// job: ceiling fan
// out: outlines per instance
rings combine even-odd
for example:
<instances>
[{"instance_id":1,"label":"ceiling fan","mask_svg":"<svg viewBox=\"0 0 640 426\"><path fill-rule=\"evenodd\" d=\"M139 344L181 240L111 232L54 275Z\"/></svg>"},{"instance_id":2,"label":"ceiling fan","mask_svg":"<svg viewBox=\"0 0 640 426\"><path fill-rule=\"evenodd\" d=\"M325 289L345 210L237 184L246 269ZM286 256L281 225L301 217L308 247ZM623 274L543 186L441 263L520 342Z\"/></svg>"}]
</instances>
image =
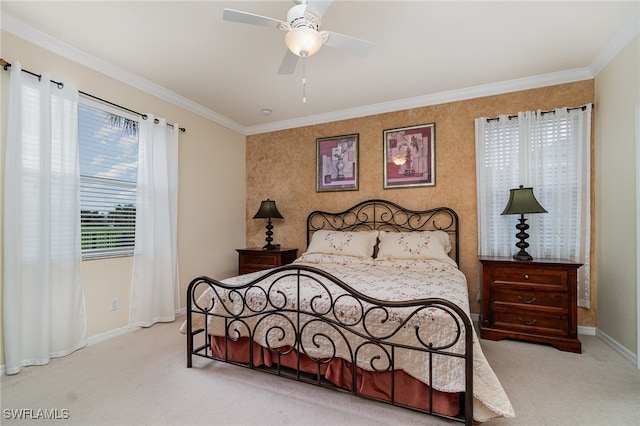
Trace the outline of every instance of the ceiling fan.
<instances>
[{"instance_id":1,"label":"ceiling fan","mask_svg":"<svg viewBox=\"0 0 640 426\"><path fill-rule=\"evenodd\" d=\"M227 8L223 12L223 20L275 28L287 32L285 39L288 48L278 71L279 74L292 74L295 70L299 56L305 58L314 55L324 45L346 51L360 57L366 57L375 45L370 42L330 31L320 31L321 18L331 4L333 0L294 0L295 5L288 11L286 21Z\"/></svg>"}]
</instances>

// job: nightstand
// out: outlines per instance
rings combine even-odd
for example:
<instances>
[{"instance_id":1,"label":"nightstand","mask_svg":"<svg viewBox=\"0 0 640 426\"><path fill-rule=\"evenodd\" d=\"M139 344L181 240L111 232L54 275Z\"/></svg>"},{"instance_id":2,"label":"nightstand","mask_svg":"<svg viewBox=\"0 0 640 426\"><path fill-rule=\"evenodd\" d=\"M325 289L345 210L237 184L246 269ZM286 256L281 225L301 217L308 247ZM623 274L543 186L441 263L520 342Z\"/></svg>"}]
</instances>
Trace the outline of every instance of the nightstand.
<instances>
[{"instance_id":1,"label":"nightstand","mask_svg":"<svg viewBox=\"0 0 640 426\"><path fill-rule=\"evenodd\" d=\"M560 350L581 353L581 343L577 337L577 271L581 264L557 259L537 259L533 261L519 261L504 257L479 257L482 267L482 303L481 338L495 340L507 338L550 344Z\"/></svg>"},{"instance_id":2,"label":"nightstand","mask_svg":"<svg viewBox=\"0 0 640 426\"><path fill-rule=\"evenodd\" d=\"M264 250L260 248L247 248L245 249L236 249L239 254L238 273L243 274L259 271L285 265L291 263L296 259L298 249L292 248L287 248L271 250Z\"/></svg>"}]
</instances>

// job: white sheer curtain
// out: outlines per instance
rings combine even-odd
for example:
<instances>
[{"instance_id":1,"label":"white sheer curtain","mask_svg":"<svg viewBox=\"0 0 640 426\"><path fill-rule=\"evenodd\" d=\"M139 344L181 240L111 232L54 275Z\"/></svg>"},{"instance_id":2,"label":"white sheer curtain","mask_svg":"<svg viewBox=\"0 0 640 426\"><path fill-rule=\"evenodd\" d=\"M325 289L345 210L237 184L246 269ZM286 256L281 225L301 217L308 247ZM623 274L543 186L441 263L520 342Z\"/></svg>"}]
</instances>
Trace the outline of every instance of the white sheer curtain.
<instances>
[{"instance_id":1,"label":"white sheer curtain","mask_svg":"<svg viewBox=\"0 0 640 426\"><path fill-rule=\"evenodd\" d=\"M536 198L549 213L526 215L530 237L527 241L531 246L526 250L535 258L540 257L563 258L585 264L579 269L578 286L578 306L590 307L590 207L590 164L591 104L578 108L563 108L548 112L522 112L516 116L501 116L496 119L479 118L475 120L476 128L477 190L479 241L479 255L511 256L515 249L516 220L511 216L500 216L509 198L509 189L522 185L533 188Z\"/></svg>"},{"instance_id":2,"label":"white sheer curtain","mask_svg":"<svg viewBox=\"0 0 640 426\"><path fill-rule=\"evenodd\" d=\"M81 258L78 147L78 89L71 84L58 87L50 82L49 76L45 74L39 79L22 72L20 63L14 62L11 67L5 165L4 208L4 276L3 315L5 360L7 374L16 374L23 366L47 364L51 358L66 355L86 345L87 331L82 281Z\"/></svg>"},{"instance_id":3,"label":"white sheer curtain","mask_svg":"<svg viewBox=\"0 0 640 426\"><path fill-rule=\"evenodd\" d=\"M134 253L130 313L130 326L148 327L157 322L166 322L173 321L180 304L178 273L177 244L177 202L178 180L177 176L178 154L178 125L168 126L165 119L159 119L157 124L153 115L148 114L148 119L140 121L135 245Z\"/></svg>"}]
</instances>

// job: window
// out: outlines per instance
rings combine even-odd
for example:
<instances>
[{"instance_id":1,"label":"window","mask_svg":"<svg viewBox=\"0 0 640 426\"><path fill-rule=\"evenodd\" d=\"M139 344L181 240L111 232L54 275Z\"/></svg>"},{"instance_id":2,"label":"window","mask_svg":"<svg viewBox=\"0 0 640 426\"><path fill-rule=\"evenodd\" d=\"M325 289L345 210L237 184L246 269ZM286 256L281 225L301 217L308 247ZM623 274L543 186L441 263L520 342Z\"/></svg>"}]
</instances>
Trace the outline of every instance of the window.
<instances>
[{"instance_id":1,"label":"window","mask_svg":"<svg viewBox=\"0 0 640 426\"><path fill-rule=\"evenodd\" d=\"M79 130L80 191L82 250L83 258L97 258L129 255L133 254L135 235L136 194L138 143L138 117L86 99L82 99L78 114Z\"/></svg>"},{"instance_id":2,"label":"window","mask_svg":"<svg viewBox=\"0 0 640 426\"><path fill-rule=\"evenodd\" d=\"M521 184L533 188L536 198L549 214L532 214L525 217L530 227L527 251L535 258L562 258L580 262L585 265L578 271L578 305L584 307L590 306L590 171L590 147L591 105L576 108L562 108L551 111L522 112L515 116L502 116L497 119L476 118L476 157L478 221L478 250L480 255L509 256L514 253L516 238L515 219L501 214L508 201L509 190Z\"/></svg>"}]
</instances>

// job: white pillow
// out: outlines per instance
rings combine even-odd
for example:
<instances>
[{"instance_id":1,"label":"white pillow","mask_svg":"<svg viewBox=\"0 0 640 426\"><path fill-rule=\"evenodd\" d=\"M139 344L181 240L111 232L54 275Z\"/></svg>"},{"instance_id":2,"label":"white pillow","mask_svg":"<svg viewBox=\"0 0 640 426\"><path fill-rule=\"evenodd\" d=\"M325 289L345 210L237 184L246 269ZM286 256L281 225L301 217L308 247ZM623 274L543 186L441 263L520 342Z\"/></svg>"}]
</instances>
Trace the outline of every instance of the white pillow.
<instances>
[{"instance_id":1,"label":"white pillow","mask_svg":"<svg viewBox=\"0 0 640 426\"><path fill-rule=\"evenodd\" d=\"M378 231L345 232L341 231L317 230L313 235L306 253L320 253L367 258L372 258L374 247L377 241Z\"/></svg>"},{"instance_id":2,"label":"white pillow","mask_svg":"<svg viewBox=\"0 0 640 426\"><path fill-rule=\"evenodd\" d=\"M442 231L395 232L390 232L380 231L379 236L380 240L377 258L382 260L389 259L423 259L428 258L445 259L449 259L448 253L451 249L451 242L448 234Z\"/></svg>"}]
</instances>

